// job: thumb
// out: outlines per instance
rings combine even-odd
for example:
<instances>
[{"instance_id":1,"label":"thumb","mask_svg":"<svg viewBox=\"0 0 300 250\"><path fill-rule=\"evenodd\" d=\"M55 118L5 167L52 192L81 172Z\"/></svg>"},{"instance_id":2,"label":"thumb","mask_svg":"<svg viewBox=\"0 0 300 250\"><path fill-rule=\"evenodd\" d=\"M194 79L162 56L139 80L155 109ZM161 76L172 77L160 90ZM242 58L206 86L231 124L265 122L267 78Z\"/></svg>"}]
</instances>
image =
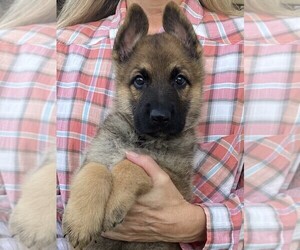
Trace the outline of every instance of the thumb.
<instances>
[{"instance_id":1,"label":"thumb","mask_svg":"<svg viewBox=\"0 0 300 250\"><path fill-rule=\"evenodd\" d=\"M143 168L146 173L150 176L153 181L155 181L159 180L163 178L169 178L169 177L166 172L164 172L156 162L149 156L145 155L141 155L130 151L131 152L126 152L126 155L127 159L139 166Z\"/></svg>"}]
</instances>

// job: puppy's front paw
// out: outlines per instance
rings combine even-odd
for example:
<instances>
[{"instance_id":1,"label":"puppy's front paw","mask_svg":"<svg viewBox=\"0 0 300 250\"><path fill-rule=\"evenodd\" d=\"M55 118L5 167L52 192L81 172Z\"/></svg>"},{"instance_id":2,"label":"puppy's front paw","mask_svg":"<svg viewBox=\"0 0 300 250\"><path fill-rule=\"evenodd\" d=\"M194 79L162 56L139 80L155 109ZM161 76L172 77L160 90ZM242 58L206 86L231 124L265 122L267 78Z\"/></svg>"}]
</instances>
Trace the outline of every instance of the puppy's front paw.
<instances>
[{"instance_id":1,"label":"puppy's front paw","mask_svg":"<svg viewBox=\"0 0 300 250\"><path fill-rule=\"evenodd\" d=\"M91 241L93 236L98 232L100 232L102 226L103 214L103 209L100 207L98 207L99 211L94 211L94 216L91 210L89 212L88 207L84 208L80 206L72 204L68 204L68 205L64 214L63 221L63 227L65 236L67 236L69 241L74 248L78 247L81 248L87 245Z\"/></svg>"},{"instance_id":2,"label":"puppy's front paw","mask_svg":"<svg viewBox=\"0 0 300 250\"><path fill-rule=\"evenodd\" d=\"M29 248L36 249L45 249L51 245L55 244L56 234L56 225L55 208L54 206L51 212L49 208L39 209L38 203L36 209L27 202L21 199L13 211L10 217L9 225L11 234L16 238L24 245Z\"/></svg>"},{"instance_id":3,"label":"puppy's front paw","mask_svg":"<svg viewBox=\"0 0 300 250\"><path fill-rule=\"evenodd\" d=\"M89 163L80 171L74 180L71 191L71 196L68 202L63 218L63 226L64 234L68 237L69 241L74 248L78 247L81 248L85 247L92 239L96 234L101 232L105 208L111 189L111 173L103 166L97 163Z\"/></svg>"},{"instance_id":4,"label":"puppy's front paw","mask_svg":"<svg viewBox=\"0 0 300 250\"><path fill-rule=\"evenodd\" d=\"M135 202L138 196L147 192L151 189L152 185L151 179L149 177L141 168L127 160L123 160L116 165L113 169L113 188L108 201L106 208L105 216L103 226L103 231L108 231L110 230L123 221L126 215L131 208Z\"/></svg>"},{"instance_id":5,"label":"puppy's front paw","mask_svg":"<svg viewBox=\"0 0 300 250\"><path fill-rule=\"evenodd\" d=\"M31 175L22 188L22 196L11 214L9 222L10 233L19 240L24 245L33 249L55 249L53 245L55 245L56 233L56 180L55 176L56 172L55 164L50 164L42 167L33 174Z\"/></svg>"}]
</instances>

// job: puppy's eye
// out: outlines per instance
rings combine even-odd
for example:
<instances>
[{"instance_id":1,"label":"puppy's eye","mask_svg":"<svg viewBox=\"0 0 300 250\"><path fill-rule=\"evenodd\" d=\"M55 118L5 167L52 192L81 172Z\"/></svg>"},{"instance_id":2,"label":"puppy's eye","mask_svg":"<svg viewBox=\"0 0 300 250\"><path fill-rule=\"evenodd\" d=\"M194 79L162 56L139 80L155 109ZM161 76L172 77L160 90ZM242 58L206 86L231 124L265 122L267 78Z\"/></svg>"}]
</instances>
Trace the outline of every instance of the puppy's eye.
<instances>
[{"instance_id":1,"label":"puppy's eye","mask_svg":"<svg viewBox=\"0 0 300 250\"><path fill-rule=\"evenodd\" d=\"M142 89L144 86L146 82L143 76L139 75L135 77L133 81L133 83L135 87L135 88L140 89Z\"/></svg>"},{"instance_id":2,"label":"puppy's eye","mask_svg":"<svg viewBox=\"0 0 300 250\"><path fill-rule=\"evenodd\" d=\"M188 82L187 80L183 75L179 74L178 74L175 79L175 83L177 87L178 85L178 87L182 88L186 86Z\"/></svg>"}]
</instances>

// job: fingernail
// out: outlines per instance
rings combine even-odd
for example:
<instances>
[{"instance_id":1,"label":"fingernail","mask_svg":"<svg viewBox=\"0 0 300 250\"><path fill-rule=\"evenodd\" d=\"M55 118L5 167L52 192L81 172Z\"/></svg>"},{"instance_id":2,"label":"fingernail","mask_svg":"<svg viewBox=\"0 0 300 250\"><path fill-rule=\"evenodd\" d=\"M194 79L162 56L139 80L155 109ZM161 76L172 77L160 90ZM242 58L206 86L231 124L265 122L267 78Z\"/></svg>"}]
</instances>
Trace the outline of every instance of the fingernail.
<instances>
[{"instance_id":1,"label":"fingernail","mask_svg":"<svg viewBox=\"0 0 300 250\"><path fill-rule=\"evenodd\" d=\"M136 153L131 151L127 151L125 152L127 157L132 158L138 158L139 156L140 155Z\"/></svg>"}]
</instances>

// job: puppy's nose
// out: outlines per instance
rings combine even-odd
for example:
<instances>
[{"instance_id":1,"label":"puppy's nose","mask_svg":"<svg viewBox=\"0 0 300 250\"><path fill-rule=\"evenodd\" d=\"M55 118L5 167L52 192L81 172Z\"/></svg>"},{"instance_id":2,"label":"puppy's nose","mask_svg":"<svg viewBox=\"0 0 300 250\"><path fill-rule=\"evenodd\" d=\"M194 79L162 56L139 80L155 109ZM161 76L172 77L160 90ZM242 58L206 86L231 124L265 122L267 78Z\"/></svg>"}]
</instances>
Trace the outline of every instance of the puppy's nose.
<instances>
[{"instance_id":1,"label":"puppy's nose","mask_svg":"<svg viewBox=\"0 0 300 250\"><path fill-rule=\"evenodd\" d=\"M169 122L171 117L171 113L169 111L165 110L163 110L153 109L150 113L150 117L151 121L155 124L165 125Z\"/></svg>"}]
</instances>

